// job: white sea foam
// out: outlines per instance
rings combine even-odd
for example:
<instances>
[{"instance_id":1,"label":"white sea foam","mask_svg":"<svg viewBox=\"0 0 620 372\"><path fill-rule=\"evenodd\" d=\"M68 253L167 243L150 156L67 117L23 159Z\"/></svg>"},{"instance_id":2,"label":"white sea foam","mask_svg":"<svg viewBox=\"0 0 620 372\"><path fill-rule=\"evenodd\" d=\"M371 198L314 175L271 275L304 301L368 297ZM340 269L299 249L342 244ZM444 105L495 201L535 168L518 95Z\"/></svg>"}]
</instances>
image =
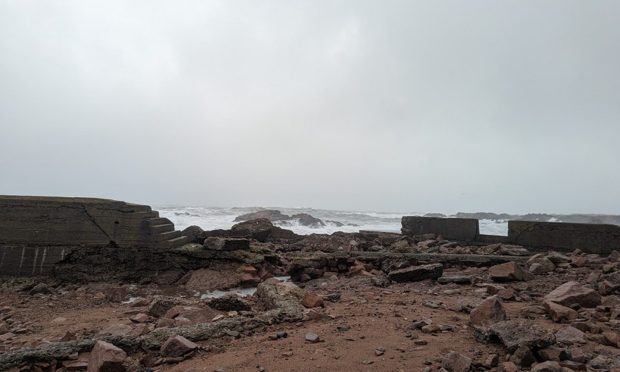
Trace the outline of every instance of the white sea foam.
<instances>
[{"instance_id":1,"label":"white sea foam","mask_svg":"<svg viewBox=\"0 0 620 372\"><path fill-rule=\"evenodd\" d=\"M424 213L415 212L389 213L370 211L344 211L303 208L284 208L274 207L269 209L276 209L287 215L306 213L324 221L326 226L316 227L303 226L296 220L276 222L275 224L284 228L289 229L298 234L330 234L338 231L347 232L356 232L363 230L399 232L401 227L401 217L407 215L423 215ZM161 216L169 219L174 223L176 228L181 230L192 225L197 225L205 230L228 229L235 224L235 218L240 215L257 211L264 208L250 207L224 208L214 207L177 207L163 206L157 208ZM502 220L480 220L480 230L481 234L502 235L507 235L507 222Z\"/></svg>"}]
</instances>

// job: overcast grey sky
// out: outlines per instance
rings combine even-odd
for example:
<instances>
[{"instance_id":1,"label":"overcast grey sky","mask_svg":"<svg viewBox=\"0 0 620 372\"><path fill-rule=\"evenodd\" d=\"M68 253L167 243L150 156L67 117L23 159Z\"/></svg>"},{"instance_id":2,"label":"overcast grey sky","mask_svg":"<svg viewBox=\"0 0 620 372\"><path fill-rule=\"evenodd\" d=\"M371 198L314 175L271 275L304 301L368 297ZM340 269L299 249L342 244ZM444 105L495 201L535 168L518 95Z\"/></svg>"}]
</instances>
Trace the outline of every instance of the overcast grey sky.
<instances>
[{"instance_id":1,"label":"overcast grey sky","mask_svg":"<svg viewBox=\"0 0 620 372\"><path fill-rule=\"evenodd\" d=\"M108 1L0 1L0 194L71 195L106 197L155 204L168 203L219 206L302 206L319 208L396 211L426 211L583 212L620 213L620 1L470 1Z\"/></svg>"}]
</instances>

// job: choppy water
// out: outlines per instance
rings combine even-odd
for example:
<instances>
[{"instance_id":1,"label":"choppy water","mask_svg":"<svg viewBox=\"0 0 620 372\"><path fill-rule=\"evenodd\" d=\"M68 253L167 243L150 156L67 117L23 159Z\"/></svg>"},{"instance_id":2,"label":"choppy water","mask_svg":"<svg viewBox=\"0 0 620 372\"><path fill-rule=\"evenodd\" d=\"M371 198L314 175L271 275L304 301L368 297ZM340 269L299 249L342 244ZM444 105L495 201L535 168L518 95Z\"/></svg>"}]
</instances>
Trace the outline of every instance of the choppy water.
<instances>
[{"instance_id":1,"label":"choppy water","mask_svg":"<svg viewBox=\"0 0 620 372\"><path fill-rule=\"evenodd\" d=\"M326 226L315 228L301 225L296 221L288 221L276 222L275 224L293 231L298 234L310 234L315 233L330 234L337 231L350 232L356 232L360 230L368 230L394 232L399 232L401 227L401 217L406 215L419 216L426 214L417 212L390 213L370 211L347 211L301 208L285 208L271 207L265 209L276 209L287 215L306 213L324 221ZM180 207L161 206L157 208L161 216L168 218L173 221L177 229L181 230L191 225L197 225L205 230L222 229L228 229L235 224L234 219L240 215L257 211L264 208L251 207L235 208L201 207L196 206ZM482 234L507 235L507 222L502 220L480 220L480 230ZM339 227L336 223L328 221L335 221L344 225Z\"/></svg>"}]
</instances>

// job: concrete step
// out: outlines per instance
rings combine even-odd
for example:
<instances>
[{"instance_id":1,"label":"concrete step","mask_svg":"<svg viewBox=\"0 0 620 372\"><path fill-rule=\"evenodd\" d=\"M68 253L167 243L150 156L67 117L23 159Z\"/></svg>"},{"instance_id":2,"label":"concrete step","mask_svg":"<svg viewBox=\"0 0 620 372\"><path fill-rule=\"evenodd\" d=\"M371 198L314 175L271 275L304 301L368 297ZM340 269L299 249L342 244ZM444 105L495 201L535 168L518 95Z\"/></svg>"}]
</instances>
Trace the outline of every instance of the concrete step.
<instances>
[{"instance_id":1,"label":"concrete step","mask_svg":"<svg viewBox=\"0 0 620 372\"><path fill-rule=\"evenodd\" d=\"M158 225L152 225L150 226L150 230L153 235L158 235L162 233L174 231L175 229L173 224L162 224Z\"/></svg>"},{"instance_id":2,"label":"concrete step","mask_svg":"<svg viewBox=\"0 0 620 372\"><path fill-rule=\"evenodd\" d=\"M148 219L159 218L159 212L155 211L140 211L136 212L132 212L128 215L135 218Z\"/></svg>"},{"instance_id":3,"label":"concrete step","mask_svg":"<svg viewBox=\"0 0 620 372\"><path fill-rule=\"evenodd\" d=\"M149 224L149 226L163 225L168 224L173 224L169 219L160 217L155 217L157 218L150 218L145 221Z\"/></svg>"},{"instance_id":4,"label":"concrete step","mask_svg":"<svg viewBox=\"0 0 620 372\"><path fill-rule=\"evenodd\" d=\"M154 241L159 242L165 241L177 238L183 235L180 231L173 230L175 231L170 231L161 233L156 235L153 235L152 237Z\"/></svg>"},{"instance_id":5,"label":"concrete step","mask_svg":"<svg viewBox=\"0 0 620 372\"><path fill-rule=\"evenodd\" d=\"M169 248L173 248L181 246L185 244L189 243L189 238L186 236L180 236L178 237L167 241L168 245Z\"/></svg>"}]
</instances>

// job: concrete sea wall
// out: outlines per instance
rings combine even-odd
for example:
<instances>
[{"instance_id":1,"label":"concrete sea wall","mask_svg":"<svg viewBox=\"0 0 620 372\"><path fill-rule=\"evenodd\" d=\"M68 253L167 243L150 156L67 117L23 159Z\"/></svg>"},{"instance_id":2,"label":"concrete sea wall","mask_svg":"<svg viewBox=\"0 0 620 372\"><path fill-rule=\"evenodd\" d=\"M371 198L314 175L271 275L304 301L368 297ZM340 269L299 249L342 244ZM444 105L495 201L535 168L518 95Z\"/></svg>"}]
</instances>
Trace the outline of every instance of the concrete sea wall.
<instances>
[{"instance_id":1,"label":"concrete sea wall","mask_svg":"<svg viewBox=\"0 0 620 372\"><path fill-rule=\"evenodd\" d=\"M458 218L445 218L406 216L402 219L402 233L409 236L430 233L440 234L444 239L476 243L503 243L516 244L536 249L543 250L574 251L572 250L579 249L587 253L606 255L615 250L620 250L620 226L601 224L568 223L550 222L516 221L508 221L508 236L483 235L479 233L479 223L478 219Z\"/></svg>"},{"instance_id":2,"label":"concrete sea wall","mask_svg":"<svg viewBox=\"0 0 620 372\"><path fill-rule=\"evenodd\" d=\"M85 198L43 197L19 196L0 196L0 275L20 275L25 276L49 274L54 264L62 260L74 250L89 247L100 247L158 249L172 248L183 244L187 241L168 219L160 218L158 212L152 210L149 206L104 199Z\"/></svg>"}]
</instances>

